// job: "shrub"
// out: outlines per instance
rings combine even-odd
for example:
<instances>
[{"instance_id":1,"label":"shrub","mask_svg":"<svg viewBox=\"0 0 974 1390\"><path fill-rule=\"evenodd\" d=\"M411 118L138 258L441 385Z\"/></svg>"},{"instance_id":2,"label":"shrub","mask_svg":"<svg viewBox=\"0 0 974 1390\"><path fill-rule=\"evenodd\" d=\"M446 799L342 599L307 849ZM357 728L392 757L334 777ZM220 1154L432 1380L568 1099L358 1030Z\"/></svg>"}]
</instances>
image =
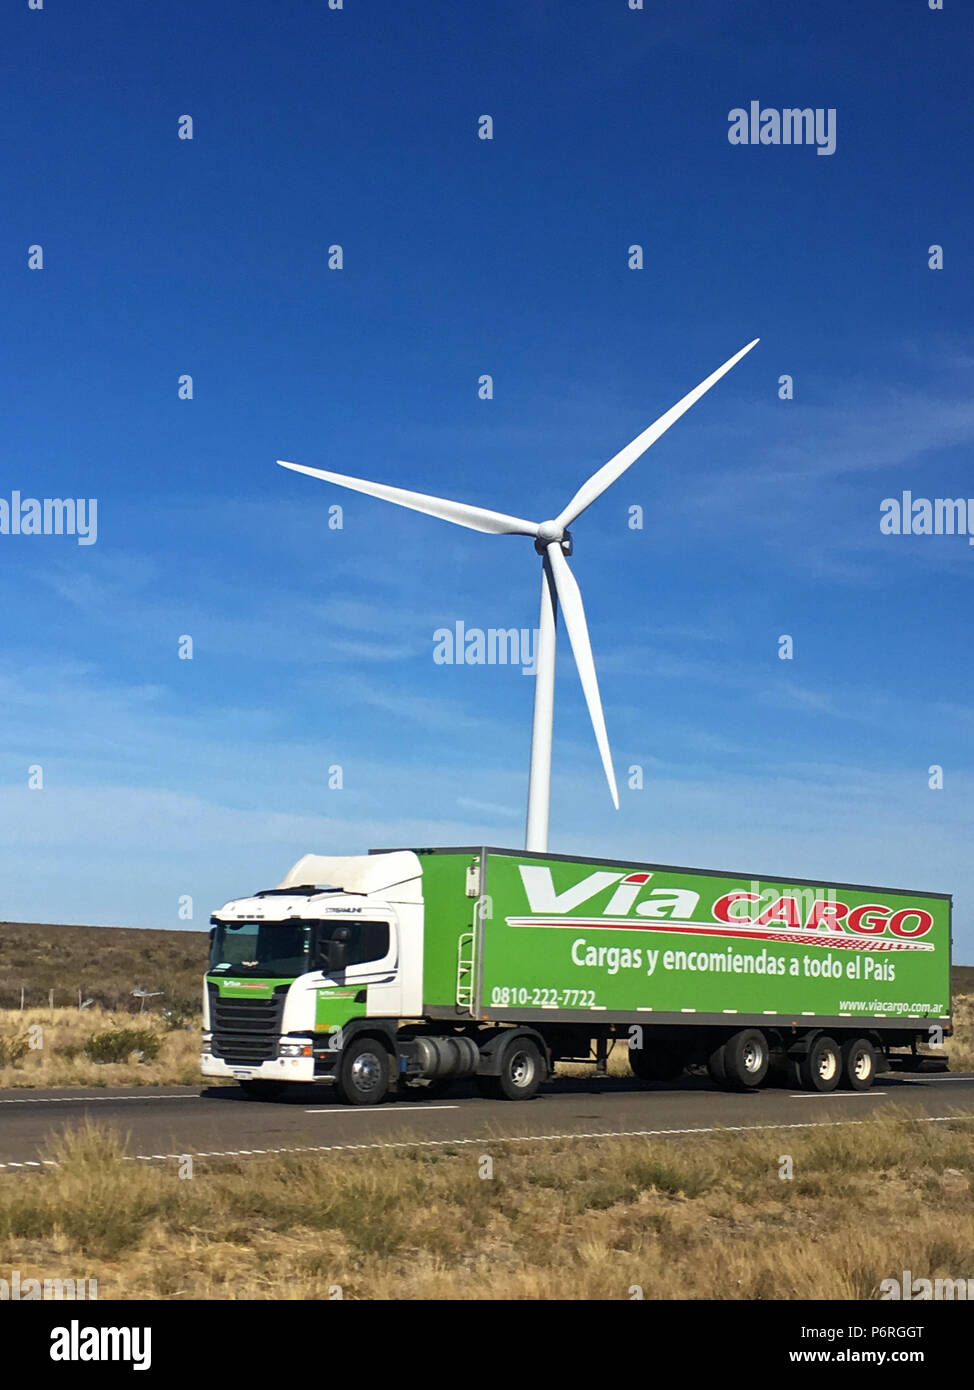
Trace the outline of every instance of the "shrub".
<instances>
[{"instance_id":1,"label":"shrub","mask_svg":"<svg viewBox=\"0 0 974 1390\"><path fill-rule=\"evenodd\" d=\"M96 1033L89 1038L84 1047L85 1054L95 1063L126 1062L132 1053L140 1053L140 1061L153 1061L160 1051L160 1039L152 1030L145 1028L119 1028Z\"/></svg>"},{"instance_id":2,"label":"shrub","mask_svg":"<svg viewBox=\"0 0 974 1390\"><path fill-rule=\"evenodd\" d=\"M161 1011L163 1017L169 1030L172 1031L200 1024L201 1004L199 998L182 995L178 995L171 998Z\"/></svg>"},{"instance_id":3,"label":"shrub","mask_svg":"<svg viewBox=\"0 0 974 1390\"><path fill-rule=\"evenodd\" d=\"M16 1029L0 1032L0 1067L14 1065L23 1059L29 1049L29 1039L26 1030Z\"/></svg>"}]
</instances>

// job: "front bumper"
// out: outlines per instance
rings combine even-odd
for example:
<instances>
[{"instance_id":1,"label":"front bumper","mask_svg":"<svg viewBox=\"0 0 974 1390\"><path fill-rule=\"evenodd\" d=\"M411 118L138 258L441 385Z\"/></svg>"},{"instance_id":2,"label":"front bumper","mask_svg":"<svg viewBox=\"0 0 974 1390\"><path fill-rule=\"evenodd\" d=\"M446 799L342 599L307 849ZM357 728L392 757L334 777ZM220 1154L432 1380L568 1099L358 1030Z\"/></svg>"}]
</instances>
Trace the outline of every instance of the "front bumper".
<instances>
[{"instance_id":1,"label":"front bumper","mask_svg":"<svg viewBox=\"0 0 974 1390\"><path fill-rule=\"evenodd\" d=\"M201 1055L201 1074L205 1077L245 1080L266 1080L278 1082L311 1082L315 1076L314 1057L287 1057L265 1060L258 1064L244 1065L228 1062L224 1059L204 1051Z\"/></svg>"}]
</instances>

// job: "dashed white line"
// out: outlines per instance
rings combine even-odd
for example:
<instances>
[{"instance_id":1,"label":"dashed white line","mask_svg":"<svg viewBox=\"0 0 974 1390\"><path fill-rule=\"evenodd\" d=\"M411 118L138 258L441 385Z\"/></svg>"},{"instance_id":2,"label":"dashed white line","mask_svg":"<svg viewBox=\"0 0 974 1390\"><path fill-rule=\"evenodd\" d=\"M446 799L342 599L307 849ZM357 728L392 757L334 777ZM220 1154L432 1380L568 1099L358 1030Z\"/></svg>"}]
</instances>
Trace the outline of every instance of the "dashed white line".
<instances>
[{"instance_id":1,"label":"dashed white line","mask_svg":"<svg viewBox=\"0 0 974 1390\"><path fill-rule=\"evenodd\" d=\"M387 1107L382 1109L371 1107L362 1107L358 1109L332 1108L306 1109L304 1113L309 1114L329 1114L347 1119L354 1114L369 1114L373 1115L386 1114L403 1116L403 1110L397 1107ZM454 1110L460 1108L457 1104L424 1105L420 1102L409 1109L408 1113L423 1113L436 1110Z\"/></svg>"},{"instance_id":2,"label":"dashed white line","mask_svg":"<svg viewBox=\"0 0 974 1390\"><path fill-rule=\"evenodd\" d=\"M868 1090L859 1092L854 1091L848 1092L843 1091L790 1093L789 1098L804 1100L815 1099L832 1099L865 1098L886 1096L890 1093L878 1090Z\"/></svg>"},{"instance_id":3,"label":"dashed white line","mask_svg":"<svg viewBox=\"0 0 974 1390\"><path fill-rule=\"evenodd\" d=\"M821 1127L864 1126L870 1121L841 1121L793 1122L773 1124L699 1127L629 1131L575 1132L532 1135L485 1135L424 1141L420 1140L382 1141L367 1143L283 1147L259 1151L232 1150L199 1152L190 1155L195 1158L237 1157L259 1152L270 1155L427 1147L442 1147L527 1142L546 1142L566 1140L641 1137L664 1137L684 1135L807 1129ZM912 1117L902 1122L907 1124L964 1122L974 1120L974 1114ZM123 1161L179 1160L184 1154L162 1155L125 1155ZM0 1168L18 1168L38 1165L10 1161L0 1164ZM54 1160L43 1160L49 1166L58 1166Z\"/></svg>"},{"instance_id":4,"label":"dashed white line","mask_svg":"<svg viewBox=\"0 0 974 1390\"><path fill-rule=\"evenodd\" d=\"M150 1094L146 1095L116 1096L112 1095L86 1096L44 1097L7 1098L0 1099L0 1104L42 1104L65 1103L88 1104L87 1103L146 1100L198 1100L202 1098L199 1094L166 1095Z\"/></svg>"}]
</instances>

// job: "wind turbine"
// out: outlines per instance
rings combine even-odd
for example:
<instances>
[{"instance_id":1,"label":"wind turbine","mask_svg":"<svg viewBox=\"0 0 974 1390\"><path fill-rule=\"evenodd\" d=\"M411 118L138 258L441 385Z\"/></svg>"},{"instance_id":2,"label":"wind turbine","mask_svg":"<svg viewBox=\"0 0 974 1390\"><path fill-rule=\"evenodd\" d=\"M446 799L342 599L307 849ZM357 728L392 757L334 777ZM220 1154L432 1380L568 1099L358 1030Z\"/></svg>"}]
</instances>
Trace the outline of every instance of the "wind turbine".
<instances>
[{"instance_id":1,"label":"wind turbine","mask_svg":"<svg viewBox=\"0 0 974 1390\"><path fill-rule=\"evenodd\" d=\"M560 604L613 803L619 809L617 789L581 593L566 559L572 552L572 539L568 527L657 440L757 344L757 338L736 353L592 475L554 519L538 523L472 505L281 460L280 466L481 532L530 536L543 563L525 846L529 850L546 852L548 841L557 611Z\"/></svg>"}]
</instances>

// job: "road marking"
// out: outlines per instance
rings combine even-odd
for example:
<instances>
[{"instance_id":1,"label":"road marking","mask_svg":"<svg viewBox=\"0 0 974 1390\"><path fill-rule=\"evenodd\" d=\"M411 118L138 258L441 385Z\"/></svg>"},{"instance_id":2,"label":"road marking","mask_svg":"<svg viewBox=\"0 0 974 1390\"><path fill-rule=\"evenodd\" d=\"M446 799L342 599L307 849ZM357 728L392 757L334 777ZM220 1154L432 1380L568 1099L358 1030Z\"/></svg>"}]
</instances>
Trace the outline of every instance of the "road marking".
<instances>
[{"instance_id":1,"label":"road marking","mask_svg":"<svg viewBox=\"0 0 974 1390\"><path fill-rule=\"evenodd\" d=\"M791 1093L789 1098L800 1099L826 1099L876 1097L889 1095L888 1093L880 1090L868 1090L860 1092L843 1092L845 1091Z\"/></svg>"},{"instance_id":2,"label":"road marking","mask_svg":"<svg viewBox=\"0 0 974 1390\"><path fill-rule=\"evenodd\" d=\"M198 1152L191 1156L199 1158L334 1152L402 1148L459 1146L472 1144L636 1137L664 1137L681 1135L804 1129L819 1127L839 1127L869 1123L862 1121L827 1121L787 1122L752 1125L697 1127L632 1131L577 1132L541 1135L485 1136L424 1141L420 1140L382 1141L367 1143L288 1147L253 1151L239 1150ZM974 1119L974 1114L914 1117L904 1123L966 1122ZM889 1093L872 1091L845 1093L793 1093L791 1098L806 1099L815 1096L829 1099L863 1095L884 1096ZM29 1167L59 1166L56 1160L0 1162L0 1170ZM185 1153L162 1155L124 1155L124 1161L166 1161L183 1159ZM398 1113L395 1106L380 1111L364 1106L357 1112L351 1108L337 1109L305 1112L342 1114L361 1113ZM4 1100L0 1103L42 1103L75 1098L27 1098L23 1100ZM149 1096L150 1099L203 1099L198 1094ZM927 1080L974 1081L974 1076L927 1077ZM147 1098L139 1095L120 1097L86 1097L92 1100L138 1100ZM422 1109L458 1109L458 1105L427 1106ZM410 1111L423 1103L415 1102Z\"/></svg>"},{"instance_id":3,"label":"road marking","mask_svg":"<svg viewBox=\"0 0 974 1390\"><path fill-rule=\"evenodd\" d=\"M493 1143L546 1142L567 1140L642 1137L663 1137L699 1134L732 1133L868 1125L869 1121L827 1121L785 1122L774 1124L700 1127L631 1131L575 1132L533 1135L485 1135L427 1141L418 1140L382 1141L367 1143L283 1147L262 1151L269 1155L428 1147L443 1147ZM974 1121L974 1114L957 1115L912 1117L902 1122L907 1124ZM239 1157L252 1151L231 1150L200 1152L189 1155L195 1158ZM157 1158L177 1160L183 1158L184 1154L157 1155L123 1155L123 1161L153 1161ZM23 1162L0 1162L0 1169L33 1166ZM48 1166L59 1166L54 1160L42 1160Z\"/></svg>"},{"instance_id":4,"label":"road marking","mask_svg":"<svg viewBox=\"0 0 974 1390\"><path fill-rule=\"evenodd\" d=\"M304 1113L309 1114L325 1114L338 1115L347 1117L352 1114L361 1114L370 1113L374 1115L403 1113L396 1107L387 1107L383 1109L363 1106L356 1109L352 1107L346 1108L341 1106L318 1109L306 1109ZM414 1113L416 1107L421 1107L422 1111L445 1110L454 1110L460 1108L457 1104L450 1104L428 1105L421 1102L415 1102L409 1113Z\"/></svg>"},{"instance_id":5,"label":"road marking","mask_svg":"<svg viewBox=\"0 0 974 1390\"><path fill-rule=\"evenodd\" d=\"M116 1096L110 1095L89 1096L35 1097L8 1099L0 1099L0 1104L25 1104L70 1103L85 1104L97 1102L104 1102L148 1100L198 1100L203 1098L199 1094L179 1095L164 1095L150 1094L146 1095Z\"/></svg>"}]
</instances>

